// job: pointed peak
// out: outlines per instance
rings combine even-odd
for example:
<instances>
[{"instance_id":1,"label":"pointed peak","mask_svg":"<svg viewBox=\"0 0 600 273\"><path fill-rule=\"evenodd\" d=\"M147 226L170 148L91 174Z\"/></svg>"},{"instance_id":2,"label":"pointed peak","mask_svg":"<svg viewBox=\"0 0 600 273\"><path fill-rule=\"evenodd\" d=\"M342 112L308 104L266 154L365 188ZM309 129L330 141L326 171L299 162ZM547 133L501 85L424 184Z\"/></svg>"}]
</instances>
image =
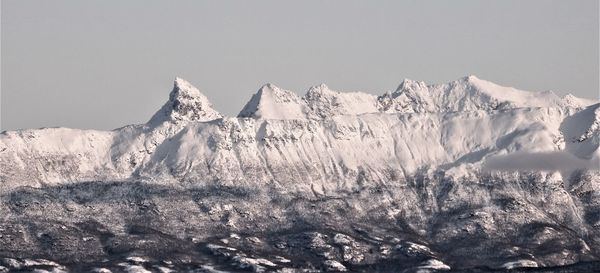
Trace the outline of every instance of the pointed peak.
<instances>
[{"instance_id":1,"label":"pointed peak","mask_svg":"<svg viewBox=\"0 0 600 273\"><path fill-rule=\"evenodd\" d=\"M260 88L251 98L238 115L238 117L248 117L268 119L297 119L305 117L302 110L303 106L302 100L294 92L280 88L271 83L267 83Z\"/></svg>"},{"instance_id":2,"label":"pointed peak","mask_svg":"<svg viewBox=\"0 0 600 273\"><path fill-rule=\"evenodd\" d=\"M277 101L282 100L286 101L292 98L298 98L298 96L292 91L281 88L272 83L266 83L257 91L255 95L262 99L268 97L273 99Z\"/></svg>"},{"instance_id":3,"label":"pointed peak","mask_svg":"<svg viewBox=\"0 0 600 273\"><path fill-rule=\"evenodd\" d=\"M174 84L175 87L182 89L188 88L190 87L194 87L189 82L184 79L179 77L175 77Z\"/></svg>"},{"instance_id":4,"label":"pointed peak","mask_svg":"<svg viewBox=\"0 0 600 273\"><path fill-rule=\"evenodd\" d=\"M273 98L284 97L295 96L297 95L293 92L288 90L283 89L272 83L267 83L262 86L259 89L255 94L261 97L266 96L275 97Z\"/></svg>"},{"instance_id":5,"label":"pointed peak","mask_svg":"<svg viewBox=\"0 0 600 273\"><path fill-rule=\"evenodd\" d=\"M321 84L313 86L310 87L304 97L309 99L314 97L319 96L326 94L335 94L340 93L330 89L326 84L322 83Z\"/></svg>"},{"instance_id":6,"label":"pointed peak","mask_svg":"<svg viewBox=\"0 0 600 273\"><path fill-rule=\"evenodd\" d=\"M274 84L272 83L267 83L265 84L259 88L258 92L265 90L279 90L280 88Z\"/></svg>"},{"instance_id":7,"label":"pointed peak","mask_svg":"<svg viewBox=\"0 0 600 273\"><path fill-rule=\"evenodd\" d=\"M311 87L310 89L321 90L330 90L330 89L325 83L321 83L317 85Z\"/></svg>"},{"instance_id":8,"label":"pointed peak","mask_svg":"<svg viewBox=\"0 0 600 273\"><path fill-rule=\"evenodd\" d=\"M189 82L179 77L176 77L174 83L173 89L170 93L170 97L169 101L175 102L181 100L198 100L208 102L208 99L201 93L199 89L198 89Z\"/></svg>"},{"instance_id":9,"label":"pointed peak","mask_svg":"<svg viewBox=\"0 0 600 273\"><path fill-rule=\"evenodd\" d=\"M199 90L189 82L182 78L178 77L176 77L174 81L173 88L171 92L172 93L188 93L192 96L203 96Z\"/></svg>"},{"instance_id":10,"label":"pointed peak","mask_svg":"<svg viewBox=\"0 0 600 273\"><path fill-rule=\"evenodd\" d=\"M387 112L433 112L435 105L432 100L432 92L430 92L430 87L424 81L417 81L405 78L399 85L395 91L386 93L378 97L378 106L380 111Z\"/></svg>"},{"instance_id":11,"label":"pointed peak","mask_svg":"<svg viewBox=\"0 0 600 273\"><path fill-rule=\"evenodd\" d=\"M482 80L476 76L474 75L469 75L458 79L456 82L471 83L471 84L481 82Z\"/></svg>"},{"instance_id":12,"label":"pointed peak","mask_svg":"<svg viewBox=\"0 0 600 273\"><path fill-rule=\"evenodd\" d=\"M481 80L476 76L471 74L471 75L466 76L465 79L468 81L474 81Z\"/></svg>"},{"instance_id":13,"label":"pointed peak","mask_svg":"<svg viewBox=\"0 0 600 273\"><path fill-rule=\"evenodd\" d=\"M487 81L481 79L474 75L468 75L455 80L448 83L447 85L456 86L463 86L460 88L471 88L475 90L484 90L493 89L497 88L494 86L500 87L502 87L494 83Z\"/></svg>"},{"instance_id":14,"label":"pointed peak","mask_svg":"<svg viewBox=\"0 0 600 273\"><path fill-rule=\"evenodd\" d=\"M397 88L395 92L402 92L406 90L412 90L425 89L427 86L425 82L421 81L417 81L405 78L399 85Z\"/></svg>"},{"instance_id":15,"label":"pointed peak","mask_svg":"<svg viewBox=\"0 0 600 273\"><path fill-rule=\"evenodd\" d=\"M156 125L166 121L181 122L198 121L208 121L220 118L223 116L213 109L211 104L206 96L205 96L195 87L190 83L182 78L176 77L174 82L174 86L169 96L169 100L165 103L161 109L155 113L148 123L154 125Z\"/></svg>"},{"instance_id":16,"label":"pointed peak","mask_svg":"<svg viewBox=\"0 0 600 273\"><path fill-rule=\"evenodd\" d=\"M401 83L401 85L414 84L420 82L418 81L406 78L404 78Z\"/></svg>"}]
</instances>

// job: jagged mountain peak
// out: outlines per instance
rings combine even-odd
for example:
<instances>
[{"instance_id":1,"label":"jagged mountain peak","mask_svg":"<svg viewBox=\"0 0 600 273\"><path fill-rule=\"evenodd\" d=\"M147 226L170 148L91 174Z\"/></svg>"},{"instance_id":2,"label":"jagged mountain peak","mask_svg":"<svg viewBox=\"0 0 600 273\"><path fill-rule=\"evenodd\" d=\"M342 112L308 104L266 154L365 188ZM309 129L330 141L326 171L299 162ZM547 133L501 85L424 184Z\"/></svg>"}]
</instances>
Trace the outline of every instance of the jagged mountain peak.
<instances>
[{"instance_id":1,"label":"jagged mountain peak","mask_svg":"<svg viewBox=\"0 0 600 273\"><path fill-rule=\"evenodd\" d=\"M474 75L468 75L463 77L462 77L447 83L439 84L433 84L428 86L431 88L442 86L446 87L454 92L467 91L492 91L499 88L512 88L508 87L501 86L495 83L482 79Z\"/></svg>"},{"instance_id":2,"label":"jagged mountain peak","mask_svg":"<svg viewBox=\"0 0 600 273\"><path fill-rule=\"evenodd\" d=\"M417 81L405 78L399 85L394 92L384 94L378 97L378 107L380 111L392 113L395 112L435 112L434 104L431 100L431 95L429 91L429 87L424 81Z\"/></svg>"},{"instance_id":3,"label":"jagged mountain peak","mask_svg":"<svg viewBox=\"0 0 600 273\"><path fill-rule=\"evenodd\" d=\"M283 89L272 83L265 83L257 92L261 97L265 97L267 96L280 100L285 100L291 97L297 97L294 92L287 90Z\"/></svg>"},{"instance_id":4,"label":"jagged mountain peak","mask_svg":"<svg viewBox=\"0 0 600 273\"><path fill-rule=\"evenodd\" d=\"M427 84L426 82L409 79L407 78L403 79L396 89L395 92L401 93L407 90L427 89L431 87L443 85L449 85L456 86L460 85L465 86L475 86L479 84L491 83L478 77L474 75L467 75L454 80L447 83L439 84Z\"/></svg>"},{"instance_id":5,"label":"jagged mountain peak","mask_svg":"<svg viewBox=\"0 0 600 273\"><path fill-rule=\"evenodd\" d=\"M321 84L310 87L306 93L303 98L308 101L321 98L325 96L331 96L339 93L339 92L331 90L326 84L322 83Z\"/></svg>"},{"instance_id":6,"label":"jagged mountain peak","mask_svg":"<svg viewBox=\"0 0 600 273\"><path fill-rule=\"evenodd\" d=\"M310 117L320 119L340 115L357 115L367 113L373 113L378 112L377 105L377 98L375 95L359 92L343 92L332 90L325 83L309 88L309 89L303 98L310 110Z\"/></svg>"},{"instance_id":7,"label":"jagged mountain peak","mask_svg":"<svg viewBox=\"0 0 600 273\"><path fill-rule=\"evenodd\" d=\"M475 75L472 74L470 75L465 76L460 79L461 81L475 83L481 81L485 81L479 78Z\"/></svg>"},{"instance_id":8,"label":"jagged mountain peak","mask_svg":"<svg viewBox=\"0 0 600 273\"><path fill-rule=\"evenodd\" d=\"M322 92L331 91L331 89L324 83L320 83L320 84L312 86L308 89L307 93Z\"/></svg>"},{"instance_id":9,"label":"jagged mountain peak","mask_svg":"<svg viewBox=\"0 0 600 273\"><path fill-rule=\"evenodd\" d=\"M148 123L150 125L156 125L167 121L178 122L201 121L209 121L223 117L220 113L213 109L211 104L207 97L202 94L197 88L187 81L179 77L175 77L174 86L169 95L169 99L160 110L155 113Z\"/></svg>"},{"instance_id":10,"label":"jagged mountain peak","mask_svg":"<svg viewBox=\"0 0 600 273\"><path fill-rule=\"evenodd\" d=\"M425 89L427 88L427 84L425 82L421 81L417 81L405 78L399 85L394 93L401 93L406 91L407 90L414 90Z\"/></svg>"},{"instance_id":11,"label":"jagged mountain peak","mask_svg":"<svg viewBox=\"0 0 600 273\"><path fill-rule=\"evenodd\" d=\"M305 106L300 97L291 91L280 88L271 83L267 83L260 88L251 98L238 115L238 117L247 117L267 119L300 119L305 118Z\"/></svg>"},{"instance_id":12,"label":"jagged mountain peak","mask_svg":"<svg viewBox=\"0 0 600 273\"><path fill-rule=\"evenodd\" d=\"M195 87L189 82L182 78L178 77L176 77L174 81L174 90L176 90L178 92L187 92L185 91L191 92L195 92L199 93L199 90Z\"/></svg>"},{"instance_id":13,"label":"jagged mountain peak","mask_svg":"<svg viewBox=\"0 0 600 273\"><path fill-rule=\"evenodd\" d=\"M262 86L261 86L257 92L261 93L264 92L274 92L276 90L282 90L278 86L272 83L267 83Z\"/></svg>"}]
</instances>

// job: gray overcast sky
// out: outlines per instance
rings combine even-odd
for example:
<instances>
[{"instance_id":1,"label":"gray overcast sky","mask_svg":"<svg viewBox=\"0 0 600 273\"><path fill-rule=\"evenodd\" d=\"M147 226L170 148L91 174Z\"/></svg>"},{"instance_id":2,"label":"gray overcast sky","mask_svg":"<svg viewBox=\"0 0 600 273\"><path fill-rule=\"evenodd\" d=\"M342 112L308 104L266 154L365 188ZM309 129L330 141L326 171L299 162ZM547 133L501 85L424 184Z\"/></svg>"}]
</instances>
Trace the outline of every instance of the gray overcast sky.
<instances>
[{"instance_id":1,"label":"gray overcast sky","mask_svg":"<svg viewBox=\"0 0 600 273\"><path fill-rule=\"evenodd\" d=\"M365 91L378 94L394 89L404 77L434 83L446 82L470 74L501 84L527 90L554 90L561 95L570 92L581 97L598 99L599 81L599 5L597 0L553 1L544 0L482 1L166 1L132 0L127 1L1 0L1 6L1 69L1 129L61 126L83 128L112 129L126 124L146 122L167 99L174 77L180 76L191 82L207 95L218 110L228 115L235 115L263 83L270 82L302 94L310 86L325 82L334 90Z\"/></svg>"}]
</instances>

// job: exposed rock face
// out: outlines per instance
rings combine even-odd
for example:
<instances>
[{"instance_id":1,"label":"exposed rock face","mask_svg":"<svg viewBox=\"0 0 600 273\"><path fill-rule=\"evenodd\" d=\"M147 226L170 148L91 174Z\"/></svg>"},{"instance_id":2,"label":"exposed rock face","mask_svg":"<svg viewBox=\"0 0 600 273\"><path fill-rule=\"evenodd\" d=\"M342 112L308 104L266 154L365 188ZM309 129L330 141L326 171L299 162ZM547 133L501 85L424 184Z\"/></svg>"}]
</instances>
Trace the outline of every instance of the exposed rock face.
<instances>
[{"instance_id":1,"label":"exposed rock face","mask_svg":"<svg viewBox=\"0 0 600 273\"><path fill-rule=\"evenodd\" d=\"M176 78L172 92L170 94L169 99L161 109L152 117L148 123L150 125L156 125L166 121L179 122L208 121L220 118L223 116L213 109L212 105L206 97L196 88L186 81L180 78Z\"/></svg>"},{"instance_id":2,"label":"exposed rock face","mask_svg":"<svg viewBox=\"0 0 600 273\"><path fill-rule=\"evenodd\" d=\"M144 254L156 264L159 255L174 255L177 246L196 259L207 259L218 264L227 260L226 269L276 270L286 268L312 268L316 270L356 271L375 266L377 270L441 270L479 267L504 268L563 265L599 259L600 253L600 150L600 104L569 96L561 98L549 92L535 93L503 87L469 76L447 84L430 85L405 79L396 91L379 96L334 91L325 85L311 87L304 97L270 84L261 87L236 118L221 116L199 90L178 78L167 102L146 124L128 126L111 131L52 128L3 132L0 136L0 214L7 219L0 228L0 255L19 259L0 262L1 267L27 266L21 258L46 257L70 263L76 259L94 264L105 258L112 261L114 253L125 255ZM148 268L149 260L125 259L123 266ZM522 159L518 165L501 163L519 157L531 158L534 164ZM552 166L557 158L569 158L571 162ZM179 269L191 267L183 263L172 266Z\"/></svg>"}]
</instances>

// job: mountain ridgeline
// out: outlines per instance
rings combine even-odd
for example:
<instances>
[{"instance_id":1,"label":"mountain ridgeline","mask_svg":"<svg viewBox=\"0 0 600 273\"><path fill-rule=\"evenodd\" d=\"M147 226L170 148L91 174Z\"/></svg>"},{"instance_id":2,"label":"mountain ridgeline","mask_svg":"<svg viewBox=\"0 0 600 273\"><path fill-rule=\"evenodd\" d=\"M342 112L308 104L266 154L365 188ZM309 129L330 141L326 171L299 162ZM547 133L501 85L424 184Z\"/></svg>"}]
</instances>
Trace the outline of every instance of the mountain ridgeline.
<instances>
[{"instance_id":1,"label":"mountain ridgeline","mask_svg":"<svg viewBox=\"0 0 600 273\"><path fill-rule=\"evenodd\" d=\"M584 160L598 158L598 104L569 95L560 97L551 92L529 92L501 86L470 76L446 84L434 85L404 79L396 91L377 96L359 92L347 93L333 91L323 84L313 87L302 97L271 84L262 86L236 117L225 117L213 108L207 98L188 82L178 77L167 102L146 124L132 125L109 131L50 128L2 132L0 136L0 158L2 189L25 185L36 186L94 180L126 180L138 178L174 178L179 181L188 180L201 184L207 180L233 184L248 183L267 184L271 181L291 184L299 189L324 188L333 192L359 186L357 182L384 184L411 176L423 169L441 171L453 176L467 176L478 172L486 158L517 152L533 152L538 153L564 151Z\"/></svg>"},{"instance_id":2,"label":"mountain ridgeline","mask_svg":"<svg viewBox=\"0 0 600 273\"><path fill-rule=\"evenodd\" d=\"M146 124L131 125L109 131L50 128L9 131L0 133L0 214L11 218L0 226L1 230L22 230L0 238L0 255L17 259L36 256L72 263L86 261L95 266L102 260L136 254L151 260L165 254L155 248L136 245L123 249L108 242L134 240L131 230L142 226L144 236L155 236L159 244L180 245L182 252L195 253L221 269L237 270L246 265L256 271L307 268L336 271L451 270L565 266L600 261L600 103L568 95L561 97L551 92L531 92L500 86L471 75L445 84L432 85L405 79L396 90L378 96L365 93L335 91L323 84L310 88L303 96L267 83L251 97L236 118L221 115L198 89L178 77L167 102ZM41 233L64 243L47 246ZM104 230L84 228L89 222L98 223ZM207 251L221 258L201 256ZM60 233L57 225L73 231ZM292 262L277 262L273 255Z\"/></svg>"}]
</instances>

